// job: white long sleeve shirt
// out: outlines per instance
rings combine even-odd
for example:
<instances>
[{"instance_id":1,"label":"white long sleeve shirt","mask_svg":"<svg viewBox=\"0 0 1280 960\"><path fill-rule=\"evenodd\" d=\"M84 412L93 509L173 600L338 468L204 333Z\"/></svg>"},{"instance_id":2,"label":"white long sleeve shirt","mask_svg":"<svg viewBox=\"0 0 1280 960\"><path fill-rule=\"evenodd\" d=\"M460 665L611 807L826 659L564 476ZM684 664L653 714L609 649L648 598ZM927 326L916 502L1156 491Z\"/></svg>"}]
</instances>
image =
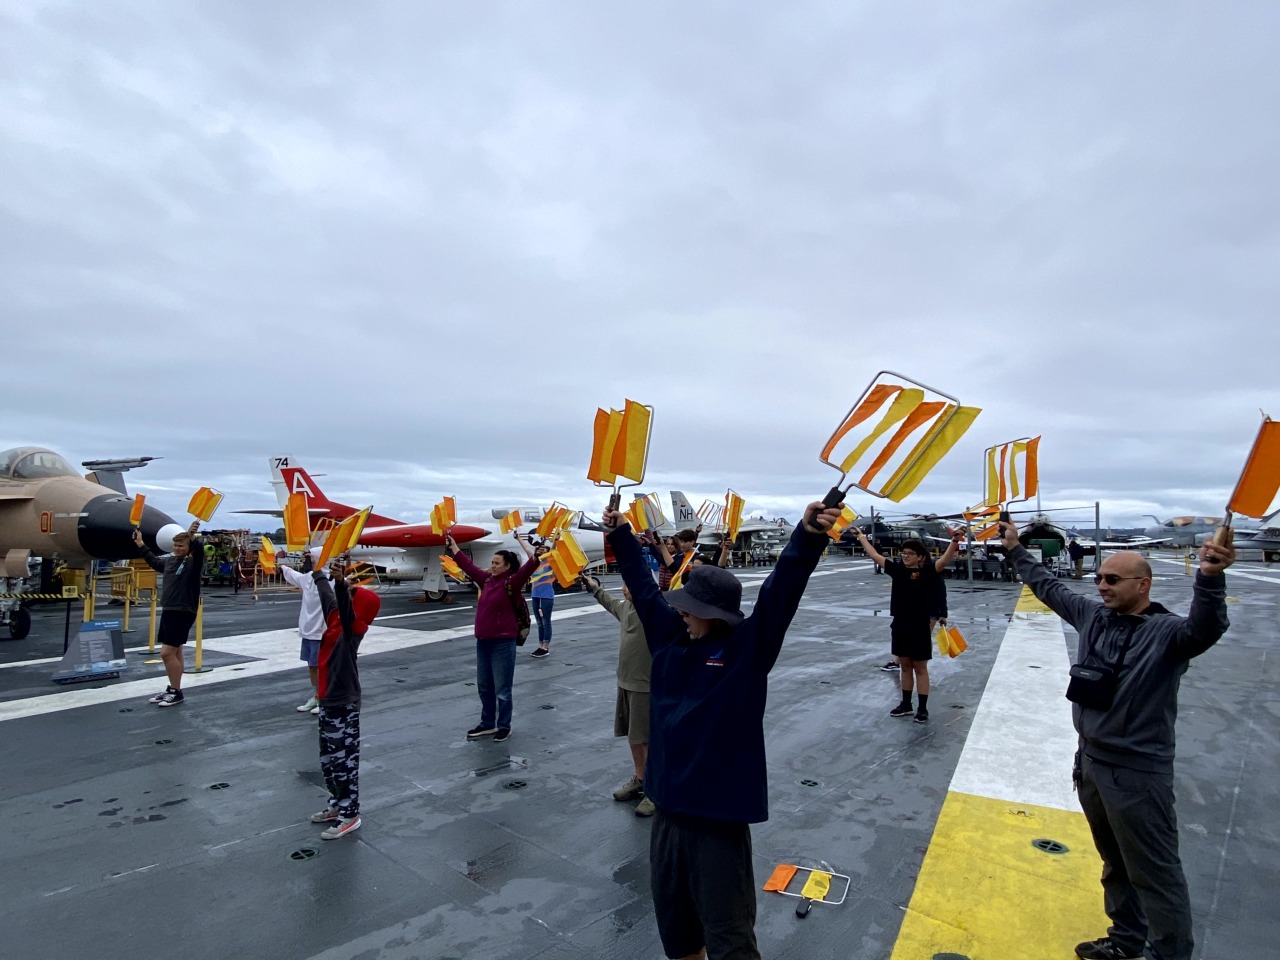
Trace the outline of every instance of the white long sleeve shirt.
<instances>
[{"instance_id":1,"label":"white long sleeve shirt","mask_svg":"<svg viewBox=\"0 0 1280 960\"><path fill-rule=\"evenodd\" d=\"M315 583L310 573L301 573L282 563L277 566L288 583L300 589L302 597L298 626L300 636L304 639L320 641L325 631L325 622L320 599Z\"/></svg>"}]
</instances>

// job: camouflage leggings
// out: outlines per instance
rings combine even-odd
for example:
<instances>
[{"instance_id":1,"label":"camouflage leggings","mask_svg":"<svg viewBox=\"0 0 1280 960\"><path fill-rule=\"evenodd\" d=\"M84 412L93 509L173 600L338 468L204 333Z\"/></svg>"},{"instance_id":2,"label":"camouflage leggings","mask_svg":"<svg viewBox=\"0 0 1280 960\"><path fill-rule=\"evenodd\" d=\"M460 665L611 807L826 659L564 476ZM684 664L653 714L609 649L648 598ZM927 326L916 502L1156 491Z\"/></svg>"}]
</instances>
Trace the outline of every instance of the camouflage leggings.
<instances>
[{"instance_id":1,"label":"camouflage leggings","mask_svg":"<svg viewBox=\"0 0 1280 960\"><path fill-rule=\"evenodd\" d=\"M358 702L331 706L321 705L319 716L319 734L321 767L330 795L329 806L336 809L344 820L359 814L359 775L360 715Z\"/></svg>"}]
</instances>

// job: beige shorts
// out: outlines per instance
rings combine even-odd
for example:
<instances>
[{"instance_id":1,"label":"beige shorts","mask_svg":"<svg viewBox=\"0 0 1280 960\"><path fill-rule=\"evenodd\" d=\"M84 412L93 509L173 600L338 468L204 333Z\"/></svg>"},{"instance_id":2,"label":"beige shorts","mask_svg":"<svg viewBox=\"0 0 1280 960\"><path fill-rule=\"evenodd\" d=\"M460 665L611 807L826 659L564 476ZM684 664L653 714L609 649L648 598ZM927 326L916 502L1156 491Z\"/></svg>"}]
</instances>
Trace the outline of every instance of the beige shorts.
<instances>
[{"instance_id":1,"label":"beige shorts","mask_svg":"<svg viewBox=\"0 0 1280 960\"><path fill-rule=\"evenodd\" d=\"M629 744L636 745L649 743L649 694L645 692L635 692L618 688L615 714L614 735L618 737L627 736Z\"/></svg>"}]
</instances>

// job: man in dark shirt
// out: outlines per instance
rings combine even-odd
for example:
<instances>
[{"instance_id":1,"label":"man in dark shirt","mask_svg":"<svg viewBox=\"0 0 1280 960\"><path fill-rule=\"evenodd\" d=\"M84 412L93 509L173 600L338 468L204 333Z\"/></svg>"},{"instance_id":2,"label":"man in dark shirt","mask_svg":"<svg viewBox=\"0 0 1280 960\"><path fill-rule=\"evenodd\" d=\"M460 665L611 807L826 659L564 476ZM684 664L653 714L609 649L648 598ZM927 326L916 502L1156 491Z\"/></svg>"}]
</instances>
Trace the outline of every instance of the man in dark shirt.
<instances>
[{"instance_id":1,"label":"man in dark shirt","mask_svg":"<svg viewBox=\"0 0 1280 960\"><path fill-rule=\"evenodd\" d=\"M685 586L661 593L644 563L639 547L620 511L606 510L604 518L608 539L639 616L651 654L649 748L644 777L644 791L656 808L651 839L651 887L660 934L667 957L718 960L759 960L754 931L756 900L749 825L768 819L763 722L768 678L809 578L830 539L826 533L841 511L813 502L760 591L750 617L741 612L741 583L727 570L708 564L685 571Z\"/></svg>"},{"instance_id":2,"label":"man in dark shirt","mask_svg":"<svg viewBox=\"0 0 1280 960\"><path fill-rule=\"evenodd\" d=\"M1073 566L1073 579L1082 579L1084 566L1085 550L1075 537L1071 537L1068 546L1068 554Z\"/></svg>"},{"instance_id":3,"label":"man in dark shirt","mask_svg":"<svg viewBox=\"0 0 1280 960\"><path fill-rule=\"evenodd\" d=\"M938 619L940 593L942 616L945 620L945 587L940 583L941 573L954 557L963 533L956 530L943 554L935 562L930 562L927 549L920 540L910 539L902 545L900 561L887 559L877 551L860 528L856 535L864 551L892 580L890 607L891 617L891 652L900 664L902 699L890 712L890 717L904 717L912 715L912 690L918 691L919 705L914 718L917 723L926 723L929 718L927 703L930 690L928 663L932 656L931 622Z\"/></svg>"},{"instance_id":4,"label":"man in dark shirt","mask_svg":"<svg viewBox=\"0 0 1280 960\"><path fill-rule=\"evenodd\" d=\"M203 539L196 537L200 521L196 520L186 532L174 536L172 553L161 558L147 548L139 530L135 529L133 537L143 559L155 570L163 575L161 595L162 612L157 634L161 647L161 654L168 681L167 690L150 698L150 702L160 707L169 707L183 703L185 698L181 688L184 666L183 647L196 620L200 600L204 554Z\"/></svg>"}]
</instances>

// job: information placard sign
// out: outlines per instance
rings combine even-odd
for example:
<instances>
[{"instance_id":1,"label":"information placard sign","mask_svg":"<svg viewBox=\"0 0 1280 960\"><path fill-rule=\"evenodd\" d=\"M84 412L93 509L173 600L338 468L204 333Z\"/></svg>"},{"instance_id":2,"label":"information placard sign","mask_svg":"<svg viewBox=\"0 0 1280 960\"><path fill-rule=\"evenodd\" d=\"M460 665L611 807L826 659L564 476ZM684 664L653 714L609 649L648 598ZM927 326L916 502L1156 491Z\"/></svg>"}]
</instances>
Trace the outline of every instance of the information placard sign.
<instances>
[{"instance_id":1,"label":"information placard sign","mask_svg":"<svg viewBox=\"0 0 1280 960\"><path fill-rule=\"evenodd\" d=\"M60 683L115 677L128 667L124 651L120 620L94 620L82 623L77 634L70 643L51 679Z\"/></svg>"}]
</instances>

